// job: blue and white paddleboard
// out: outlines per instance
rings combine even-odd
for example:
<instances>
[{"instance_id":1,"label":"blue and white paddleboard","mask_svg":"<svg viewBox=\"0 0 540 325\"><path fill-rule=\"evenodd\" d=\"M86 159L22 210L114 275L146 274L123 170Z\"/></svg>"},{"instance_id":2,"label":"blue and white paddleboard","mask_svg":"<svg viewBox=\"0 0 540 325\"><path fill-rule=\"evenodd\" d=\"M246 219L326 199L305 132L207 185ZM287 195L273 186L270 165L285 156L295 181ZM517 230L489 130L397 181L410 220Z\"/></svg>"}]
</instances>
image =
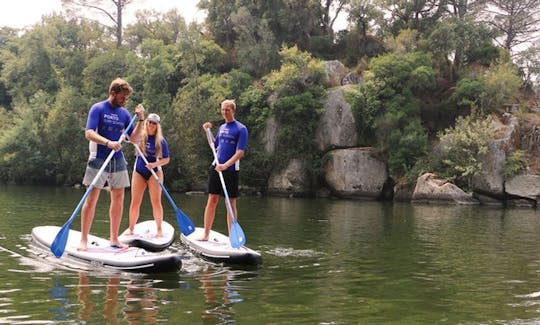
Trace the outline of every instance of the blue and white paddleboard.
<instances>
[{"instance_id":1,"label":"blue and white paddleboard","mask_svg":"<svg viewBox=\"0 0 540 325\"><path fill-rule=\"evenodd\" d=\"M139 247L154 252L162 251L170 246L173 242L175 238L175 228L170 224L164 221L162 223L162 231L163 235L157 238L157 227L154 220L148 220L136 224L132 235L128 234L130 229L126 229L119 237L119 241L130 246Z\"/></svg>"},{"instance_id":2,"label":"blue and white paddleboard","mask_svg":"<svg viewBox=\"0 0 540 325\"><path fill-rule=\"evenodd\" d=\"M260 253L245 246L238 248L233 248L230 243L229 237L216 231L211 230L208 241L202 241L198 239L202 237L205 228L197 227L194 232L187 236L183 234L180 235L181 241L196 254L210 261L218 263L231 264L256 265L262 264L262 257Z\"/></svg>"},{"instance_id":3,"label":"blue and white paddleboard","mask_svg":"<svg viewBox=\"0 0 540 325\"><path fill-rule=\"evenodd\" d=\"M70 229L67 242L64 253L61 259L67 258L86 263L93 268L103 267L104 268L125 271L147 273L177 271L181 268L182 264L181 256L177 253L169 251L155 252L151 252L144 249L135 247L119 248L109 246L109 240L95 236L89 234L87 250L82 252L77 249L80 242L81 232ZM49 250L58 232L61 228L57 226L40 226L32 228L32 237L35 242L43 246Z\"/></svg>"}]
</instances>

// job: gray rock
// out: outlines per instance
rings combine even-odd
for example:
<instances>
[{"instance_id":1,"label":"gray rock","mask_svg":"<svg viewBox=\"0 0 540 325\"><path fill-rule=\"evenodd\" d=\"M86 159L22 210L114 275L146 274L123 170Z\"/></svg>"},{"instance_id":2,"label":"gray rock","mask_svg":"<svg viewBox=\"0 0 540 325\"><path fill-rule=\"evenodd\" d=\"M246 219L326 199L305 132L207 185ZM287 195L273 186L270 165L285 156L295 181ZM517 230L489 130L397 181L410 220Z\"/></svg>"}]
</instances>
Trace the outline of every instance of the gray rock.
<instances>
[{"instance_id":1,"label":"gray rock","mask_svg":"<svg viewBox=\"0 0 540 325\"><path fill-rule=\"evenodd\" d=\"M330 158L326 166L325 179L332 192L338 196L345 198L357 198L376 199L380 197L384 184L388 178L388 174L386 164L376 157L374 148L352 148L348 149L339 149L329 152Z\"/></svg>"}]
</instances>

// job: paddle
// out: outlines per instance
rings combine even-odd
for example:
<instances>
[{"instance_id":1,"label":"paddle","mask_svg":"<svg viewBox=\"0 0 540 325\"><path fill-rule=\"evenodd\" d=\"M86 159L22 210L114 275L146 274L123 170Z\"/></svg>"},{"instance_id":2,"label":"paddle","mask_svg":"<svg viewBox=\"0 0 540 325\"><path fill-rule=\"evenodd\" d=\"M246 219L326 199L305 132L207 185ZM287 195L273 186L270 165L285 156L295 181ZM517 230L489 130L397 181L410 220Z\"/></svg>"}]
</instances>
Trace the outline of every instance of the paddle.
<instances>
[{"instance_id":1,"label":"paddle","mask_svg":"<svg viewBox=\"0 0 540 325\"><path fill-rule=\"evenodd\" d=\"M229 237L231 244L232 248L238 248L244 245L246 241L246 238L242 229L237 221L232 208L226 187L223 175L221 171L218 171L224 194L227 208L231 217L232 221ZM207 132L207 139L213 153L215 162L219 165L219 162L214 144L213 137L211 130L208 127Z\"/></svg>"},{"instance_id":2,"label":"paddle","mask_svg":"<svg viewBox=\"0 0 540 325\"><path fill-rule=\"evenodd\" d=\"M193 223L186 214L181 211L177 206L172 198L167 191L165 187L153 169L150 170L152 174L161 187L163 191L167 197L171 205L175 210L177 222L183 234L187 236L195 231L195 227ZM137 144L134 145L139 155L144 161L147 165L149 163L148 161Z\"/></svg>"},{"instance_id":3,"label":"paddle","mask_svg":"<svg viewBox=\"0 0 540 325\"><path fill-rule=\"evenodd\" d=\"M88 187L85 193L70 217L67 222L63 225L57 234L51 246L51 250L56 257L58 258L62 256L64 252L68 237L70 227L73 221L77 215L83 204L99 179L104 170L112 158L116 150L111 150L111 151L91 183ZM128 126L124 131L118 141L121 142L124 140L127 135L128 130L131 128L134 122L138 117L136 113L131 120Z\"/></svg>"}]
</instances>

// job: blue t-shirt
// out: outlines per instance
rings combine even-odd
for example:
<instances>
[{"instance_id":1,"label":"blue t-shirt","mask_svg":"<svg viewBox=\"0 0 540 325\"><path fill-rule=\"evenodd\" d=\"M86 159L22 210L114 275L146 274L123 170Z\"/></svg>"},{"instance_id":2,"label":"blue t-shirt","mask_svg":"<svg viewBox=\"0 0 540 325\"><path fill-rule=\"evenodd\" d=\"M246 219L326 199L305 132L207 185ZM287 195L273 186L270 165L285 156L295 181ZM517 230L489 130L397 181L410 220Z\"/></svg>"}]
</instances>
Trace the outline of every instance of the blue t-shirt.
<instances>
[{"instance_id":1,"label":"blue t-shirt","mask_svg":"<svg viewBox=\"0 0 540 325\"><path fill-rule=\"evenodd\" d=\"M118 141L124 130L124 129L128 127L131 121L131 117L129 111L123 107L113 107L107 100L94 104L90 109L87 121L86 128L94 130L99 134L112 141ZM97 158L101 158L105 159L109 154L112 149L107 148L105 145L97 144ZM114 154L113 158L124 157L121 150ZM130 135L133 129L128 131Z\"/></svg>"},{"instance_id":2,"label":"blue t-shirt","mask_svg":"<svg viewBox=\"0 0 540 325\"><path fill-rule=\"evenodd\" d=\"M155 143L155 136L149 135L147 139L146 146L146 157L149 163L157 161ZM136 171L142 174L149 171L146 167L146 164L143 159L139 156L137 156L136 165ZM162 150L161 158L169 158L168 144L165 138L162 138L161 144ZM157 167L153 170L157 172Z\"/></svg>"},{"instance_id":3,"label":"blue t-shirt","mask_svg":"<svg viewBox=\"0 0 540 325\"><path fill-rule=\"evenodd\" d=\"M224 163L228 160L235 154L237 150L246 150L248 138L248 131L246 126L235 120L235 121L222 124L219 129L216 137L215 144L217 148L217 155L220 163ZM239 170L239 160L234 165L229 167L227 170Z\"/></svg>"}]
</instances>

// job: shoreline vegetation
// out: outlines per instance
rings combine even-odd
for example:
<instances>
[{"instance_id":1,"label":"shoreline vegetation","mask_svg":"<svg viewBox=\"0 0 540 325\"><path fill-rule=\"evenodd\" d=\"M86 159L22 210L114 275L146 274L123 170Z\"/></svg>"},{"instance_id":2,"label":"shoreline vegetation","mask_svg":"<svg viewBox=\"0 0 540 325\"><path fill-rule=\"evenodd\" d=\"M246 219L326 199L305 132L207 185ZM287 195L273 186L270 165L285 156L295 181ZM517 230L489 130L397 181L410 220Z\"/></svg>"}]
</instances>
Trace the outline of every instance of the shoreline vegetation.
<instances>
[{"instance_id":1,"label":"shoreline vegetation","mask_svg":"<svg viewBox=\"0 0 540 325\"><path fill-rule=\"evenodd\" d=\"M396 200L536 207L540 190L536 185L540 172L540 125L538 89L539 48L535 42L525 46L518 41L535 32L521 29L514 34L503 33L504 26L518 15L501 8L500 20L494 20L486 3L464 4L445 3L434 9L409 7L407 1L398 1L391 10L378 1L365 8L357 1L302 2L298 7L279 3L269 9L264 2L245 4L209 0L198 3L208 18L202 23L186 23L180 12L140 12L132 25L105 25L84 16L85 11L69 0L71 12L44 16L40 23L22 30L0 27L0 120L5 126L0 132L0 182L12 184L43 184L68 187L80 183L89 152L83 129L90 103L102 100L109 81L119 76L129 81L135 90L126 107L139 103L163 117L163 130L169 137L171 160L165 169L168 189L182 193L204 191L207 167L212 158L199 128L204 121L220 121L219 102L222 98L236 98L237 116L250 129L250 141L241 167L240 186L253 194L296 197L305 196L368 200ZM338 8L348 15L349 26L343 31L333 31L332 10ZM524 13L539 12L540 3L530 3ZM103 8L119 19L123 8ZM128 162L134 153L130 146L125 147ZM527 13L525 20L538 19Z\"/></svg>"}]
</instances>

